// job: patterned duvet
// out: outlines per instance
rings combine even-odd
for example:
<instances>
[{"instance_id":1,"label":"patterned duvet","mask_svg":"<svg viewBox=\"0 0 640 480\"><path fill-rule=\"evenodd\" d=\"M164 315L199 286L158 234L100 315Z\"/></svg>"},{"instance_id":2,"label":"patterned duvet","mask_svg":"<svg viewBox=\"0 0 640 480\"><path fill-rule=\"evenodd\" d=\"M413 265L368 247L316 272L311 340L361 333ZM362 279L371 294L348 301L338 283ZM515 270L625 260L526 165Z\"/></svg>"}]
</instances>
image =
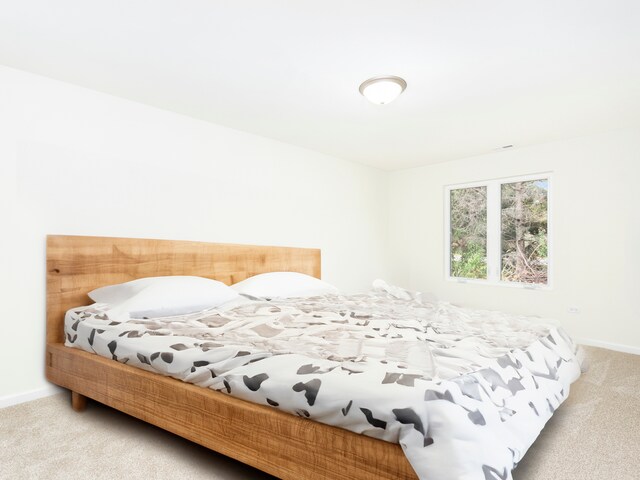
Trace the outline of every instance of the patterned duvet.
<instances>
[{"instance_id":1,"label":"patterned duvet","mask_svg":"<svg viewBox=\"0 0 640 480\"><path fill-rule=\"evenodd\" d=\"M420 296L395 288L380 288L364 295L333 295L300 299L246 300L232 307L176 317L124 320L110 317L106 304L70 309L65 318L66 345L271 407L401 445L420 479L447 480L511 479L511 473L549 418L567 396L570 384L580 376L579 352L569 337L558 327L503 313L464 309L442 302L424 302Z\"/></svg>"}]
</instances>

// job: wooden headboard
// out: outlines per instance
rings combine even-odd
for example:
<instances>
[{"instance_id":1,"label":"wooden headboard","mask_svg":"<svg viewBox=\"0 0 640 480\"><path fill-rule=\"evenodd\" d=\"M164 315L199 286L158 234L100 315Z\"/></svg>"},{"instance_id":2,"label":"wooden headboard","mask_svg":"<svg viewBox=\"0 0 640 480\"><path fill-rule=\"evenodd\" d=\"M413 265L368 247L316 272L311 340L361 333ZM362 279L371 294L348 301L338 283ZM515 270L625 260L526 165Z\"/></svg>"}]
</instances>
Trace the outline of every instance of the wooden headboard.
<instances>
[{"instance_id":1,"label":"wooden headboard","mask_svg":"<svg viewBox=\"0 0 640 480\"><path fill-rule=\"evenodd\" d=\"M275 271L291 271L303 273L319 278L321 274L321 258L319 249L223 244L183 241L98 237L49 235L47 239L47 343L63 343L63 326L65 312L74 307L92 303L86 294L98 287L151 276L184 275L202 276L231 284L257 274Z\"/></svg>"}]
</instances>

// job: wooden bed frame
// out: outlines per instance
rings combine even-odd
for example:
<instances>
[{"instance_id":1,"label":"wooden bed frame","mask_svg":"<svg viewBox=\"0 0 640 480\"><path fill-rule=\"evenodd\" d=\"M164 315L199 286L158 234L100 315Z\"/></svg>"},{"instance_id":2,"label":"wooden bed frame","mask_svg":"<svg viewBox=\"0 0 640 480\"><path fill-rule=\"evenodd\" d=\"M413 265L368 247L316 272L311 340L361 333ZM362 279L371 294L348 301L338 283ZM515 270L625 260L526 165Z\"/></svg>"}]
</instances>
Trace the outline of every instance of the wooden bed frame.
<instances>
[{"instance_id":1,"label":"wooden bed frame","mask_svg":"<svg viewBox=\"0 0 640 480\"><path fill-rule=\"evenodd\" d=\"M204 276L231 284L256 274L274 271L296 271L320 278L320 251L315 249L220 244L180 241L70 236L47 236L47 300L46 377L50 381L72 391L72 407L80 412L90 398L285 480L413 480L417 477L399 446L291 415L266 406L251 403L168 377L147 372L100 356L64 346L64 313L71 308L92 303L86 294L94 288L149 276L184 275Z\"/></svg>"}]
</instances>

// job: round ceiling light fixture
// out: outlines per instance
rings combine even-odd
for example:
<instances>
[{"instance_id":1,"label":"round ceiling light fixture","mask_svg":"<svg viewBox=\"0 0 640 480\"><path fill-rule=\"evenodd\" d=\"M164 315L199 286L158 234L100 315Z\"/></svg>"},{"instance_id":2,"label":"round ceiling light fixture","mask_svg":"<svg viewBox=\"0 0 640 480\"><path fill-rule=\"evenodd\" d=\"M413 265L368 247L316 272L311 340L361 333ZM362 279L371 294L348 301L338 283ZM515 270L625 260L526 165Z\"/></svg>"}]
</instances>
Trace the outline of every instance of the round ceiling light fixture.
<instances>
[{"instance_id":1,"label":"round ceiling light fixture","mask_svg":"<svg viewBox=\"0 0 640 480\"><path fill-rule=\"evenodd\" d=\"M405 80L396 76L377 76L369 79L363 82L359 88L360 93L371 102L375 104L387 104L394 100L406 89L407 85Z\"/></svg>"}]
</instances>

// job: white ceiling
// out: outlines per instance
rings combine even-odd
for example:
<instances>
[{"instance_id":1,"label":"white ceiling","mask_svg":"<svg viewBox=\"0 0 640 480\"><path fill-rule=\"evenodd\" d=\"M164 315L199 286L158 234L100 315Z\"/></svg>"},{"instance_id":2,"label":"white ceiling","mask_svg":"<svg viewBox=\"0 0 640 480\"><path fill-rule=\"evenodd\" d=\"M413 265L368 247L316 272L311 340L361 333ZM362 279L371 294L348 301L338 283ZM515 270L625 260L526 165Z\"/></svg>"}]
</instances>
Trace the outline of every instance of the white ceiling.
<instances>
[{"instance_id":1,"label":"white ceiling","mask_svg":"<svg viewBox=\"0 0 640 480\"><path fill-rule=\"evenodd\" d=\"M640 124L640 3L636 0L326 0L322 1L110 0L0 0L0 63L33 72L384 169L398 169L485 153L505 144L520 146ZM361 81L382 73L405 77L409 87L395 103L382 106L370 105L357 91Z\"/></svg>"}]
</instances>

